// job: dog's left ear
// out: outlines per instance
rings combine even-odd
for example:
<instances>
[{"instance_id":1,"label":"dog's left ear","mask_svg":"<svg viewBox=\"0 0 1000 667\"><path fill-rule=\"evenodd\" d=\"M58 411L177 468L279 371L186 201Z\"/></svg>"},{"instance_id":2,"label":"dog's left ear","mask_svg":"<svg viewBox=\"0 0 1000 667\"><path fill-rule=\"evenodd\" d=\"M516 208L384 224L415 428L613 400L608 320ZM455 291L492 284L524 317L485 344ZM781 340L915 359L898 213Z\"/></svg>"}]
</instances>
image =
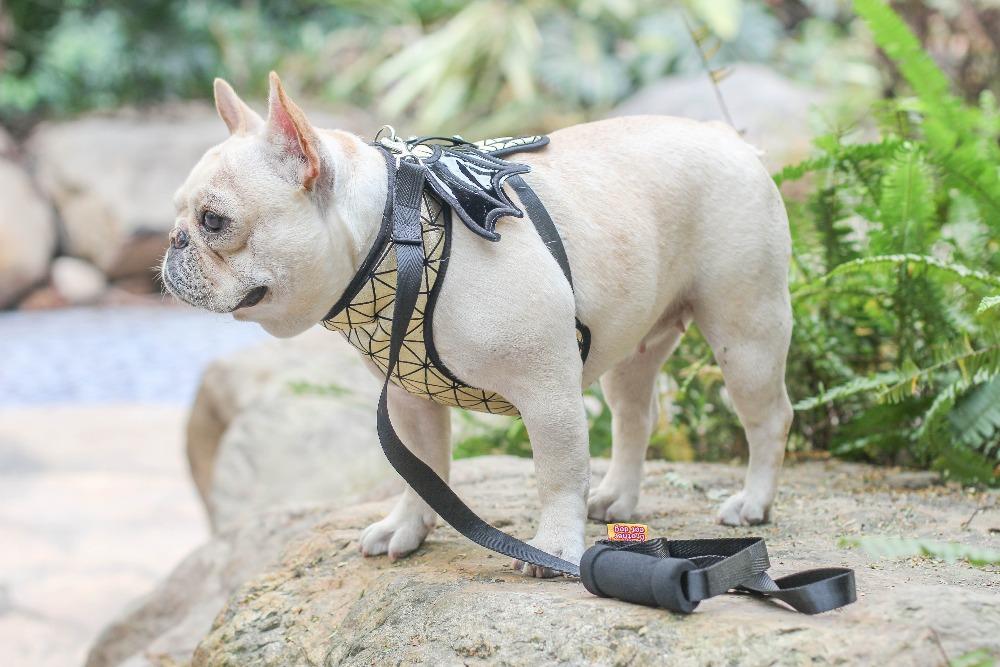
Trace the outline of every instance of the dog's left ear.
<instances>
[{"instance_id":1,"label":"dog's left ear","mask_svg":"<svg viewBox=\"0 0 1000 667\"><path fill-rule=\"evenodd\" d=\"M266 125L266 135L269 141L282 153L302 163L301 178L303 187L312 190L321 172L320 141L314 130L302 111L286 94L276 72L270 72L269 114Z\"/></svg>"},{"instance_id":2,"label":"dog's left ear","mask_svg":"<svg viewBox=\"0 0 1000 667\"><path fill-rule=\"evenodd\" d=\"M263 119L247 105L243 101L226 81L217 77L214 81L214 93L216 108L219 115L225 123L229 130L231 135L243 135L256 133L264 124Z\"/></svg>"}]
</instances>

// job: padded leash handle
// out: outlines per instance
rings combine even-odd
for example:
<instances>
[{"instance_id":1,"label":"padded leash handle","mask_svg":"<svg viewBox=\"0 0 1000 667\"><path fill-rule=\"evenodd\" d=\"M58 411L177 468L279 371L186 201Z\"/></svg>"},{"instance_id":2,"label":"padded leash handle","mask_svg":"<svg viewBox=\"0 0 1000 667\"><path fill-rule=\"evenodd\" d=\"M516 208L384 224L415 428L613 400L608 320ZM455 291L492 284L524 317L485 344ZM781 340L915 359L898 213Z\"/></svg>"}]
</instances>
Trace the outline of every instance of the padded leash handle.
<instances>
[{"instance_id":1,"label":"padded leash handle","mask_svg":"<svg viewBox=\"0 0 1000 667\"><path fill-rule=\"evenodd\" d=\"M691 613L700 602L689 600L686 591L686 573L697 568L692 561L681 558L660 558L645 554L615 549L604 544L598 544L586 550L581 561L581 579L585 588L593 594L602 597L611 597L627 602L653 607L660 607L679 613Z\"/></svg>"},{"instance_id":2,"label":"padded leash handle","mask_svg":"<svg viewBox=\"0 0 1000 667\"><path fill-rule=\"evenodd\" d=\"M587 590L598 596L615 598L626 602L664 608L679 613L691 613L702 600L733 591L779 600L801 613L817 614L844 606L856 600L854 572L846 568L825 568L803 571L774 580L766 572L770 565L765 543L760 537L689 540L652 539L642 542L600 542L586 551L581 562L581 579Z\"/></svg>"}]
</instances>

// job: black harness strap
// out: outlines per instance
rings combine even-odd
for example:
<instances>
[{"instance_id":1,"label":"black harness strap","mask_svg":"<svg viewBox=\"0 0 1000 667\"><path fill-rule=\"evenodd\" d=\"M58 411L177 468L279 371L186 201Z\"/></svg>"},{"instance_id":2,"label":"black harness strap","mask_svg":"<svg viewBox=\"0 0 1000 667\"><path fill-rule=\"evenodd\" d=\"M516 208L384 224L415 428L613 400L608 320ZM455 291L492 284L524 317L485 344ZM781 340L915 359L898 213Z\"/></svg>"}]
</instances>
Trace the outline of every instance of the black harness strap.
<instances>
[{"instance_id":1,"label":"black harness strap","mask_svg":"<svg viewBox=\"0 0 1000 667\"><path fill-rule=\"evenodd\" d=\"M561 238L547 210L535 192L529 187L520 174L516 174L506 180L518 195L525 208L525 212L533 224L543 243L555 259L563 273L572 291L573 280L567 253ZM580 319L576 317L576 327L580 335L580 350L583 361L587 360L589 353L591 341L591 334L589 329Z\"/></svg>"},{"instance_id":2,"label":"black harness strap","mask_svg":"<svg viewBox=\"0 0 1000 667\"><path fill-rule=\"evenodd\" d=\"M546 553L497 529L476 515L433 470L410 451L395 432L388 413L387 392L391 376L395 369L420 288L424 256L421 247L420 205L424 178L424 167L401 161L398 170L393 205L393 232L397 261L397 288L393 314L388 368L377 411L377 429L383 450L390 463L403 478L438 515L467 538L488 549L566 574L579 576L579 569L576 565Z\"/></svg>"},{"instance_id":3,"label":"black harness strap","mask_svg":"<svg viewBox=\"0 0 1000 667\"><path fill-rule=\"evenodd\" d=\"M488 549L534 565L581 578L586 588L595 594L690 614L700 601L733 590L781 600L800 612L812 614L836 608L855 601L853 571L841 567L806 571L775 580L766 574L769 564L766 548L761 538L690 540L657 539L639 543L599 543L585 553L580 566L544 552L494 527L475 514L433 470L410 451L393 428L388 411L387 392L415 306L421 282L424 257L421 245L420 207L426 167L406 161L400 161L392 194L392 234L397 260L397 288L392 320L388 367L377 410L377 429L385 456L400 475L437 514L465 537ZM569 279L569 265L554 225L549 229L538 228ZM518 176L514 187L536 223L549 215L534 216L541 203Z\"/></svg>"},{"instance_id":4,"label":"black harness strap","mask_svg":"<svg viewBox=\"0 0 1000 667\"><path fill-rule=\"evenodd\" d=\"M541 201L519 174L510 177L507 181L518 195L525 208L525 212L531 220L543 242L557 262L571 288L573 284L571 271L565 247L552 220Z\"/></svg>"}]
</instances>

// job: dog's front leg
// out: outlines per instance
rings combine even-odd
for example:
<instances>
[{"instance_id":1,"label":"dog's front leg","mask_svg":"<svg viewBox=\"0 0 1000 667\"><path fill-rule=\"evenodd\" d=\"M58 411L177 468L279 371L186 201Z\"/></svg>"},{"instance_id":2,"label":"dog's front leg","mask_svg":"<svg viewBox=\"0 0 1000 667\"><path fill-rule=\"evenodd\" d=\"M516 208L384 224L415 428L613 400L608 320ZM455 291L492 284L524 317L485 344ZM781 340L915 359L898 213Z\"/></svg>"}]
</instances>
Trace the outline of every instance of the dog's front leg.
<instances>
[{"instance_id":1,"label":"dog's front leg","mask_svg":"<svg viewBox=\"0 0 1000 667\"><path fill-rule=\"evenodd\" d=\"M542 550L576 564L580 561L584 548L584 532L587 509L586 502L590 477L589 462L588 429L583 401L578 380L539 393L533 400L521 402L519 409L531 441L539 496L541 507L536 534L530 543ZM515 561L514 567L531 576L550 577L555 574L549 569ZM539 383L541 389L549 383Z\"/></svg>"},{"instance_id":2,"label":"dog's front leg","mask_svg":"<svg viewBox=\"0 0 1000 667\"><path fill-rule=\"evenodd\" d=\"M448 408L428 400L411 395L401 388L390 384L388 396L389 414L395 429L402 440L411 451L434 470L445 481L449 479L450 457L450 422ZM383 519L367 527L361 534L360 548L365 557L387 553L392 560L405 556L419 547L436 523L436 514L408 485L391 512Z\"/></svg>"}]
</instances>

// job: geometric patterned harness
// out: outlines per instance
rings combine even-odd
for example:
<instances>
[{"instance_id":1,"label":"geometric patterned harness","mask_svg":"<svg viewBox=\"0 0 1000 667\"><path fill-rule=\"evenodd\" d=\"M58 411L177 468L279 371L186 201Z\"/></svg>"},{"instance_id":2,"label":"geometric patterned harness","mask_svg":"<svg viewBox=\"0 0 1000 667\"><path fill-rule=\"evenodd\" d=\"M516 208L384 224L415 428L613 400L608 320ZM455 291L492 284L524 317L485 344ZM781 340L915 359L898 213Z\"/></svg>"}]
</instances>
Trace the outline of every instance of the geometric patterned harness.
<instances>
[{"instance_id":1,"label":"geometric patterned harness","mask_svg":"<svg viewBox=\"0 0 1000 667\"><path fill-rule=\"evenodd\" d=\"M501 216L522 217L523 213L502 191L503 182L511 178L521 199L537 199L518 174L528 171L529 167L498 159L513 152L540 148L548 142L547 137L507 138L490 140L471 145L476 148L444 153L439 144L429 144L426 140L398 141L393 137L376 143L386 156L391 202L395 180L396 160L402 154L419 156L429 161L440 151L433 163L441 167L444 178L429 181L422 191L420 217L423 257L423 274L415 308L391 381L411 393L445 405L501 415L518 415L517 409L499 394L470 386L451 373L437 355L432 336L434 307L446 273L453 229L453 210L476 233L490 240L500 239L494 231L496 220ZM384 376L387 370L391 327L396 289L396 253L389 220L384 220L378 238L347 290L322 323L325 328L342 333L350 344L374 362ZM536 217L545 218L551 230L539 230L553 254L566 256L560 240L542 206L541 212L529 211L536 226L540 224ZM589 330L577 321L577 338L584 359L589 347ZM481 186L478 200L469 199L473 186ZM470 166L468 156L474 150L478 161ZM483 166L482 155L490 157L489 168ZM461 181L452 179L456 171ZM482 197L490 200L483 206ZM564 268L569 279L568 264Z\"/></svg>"}]
</instances>

